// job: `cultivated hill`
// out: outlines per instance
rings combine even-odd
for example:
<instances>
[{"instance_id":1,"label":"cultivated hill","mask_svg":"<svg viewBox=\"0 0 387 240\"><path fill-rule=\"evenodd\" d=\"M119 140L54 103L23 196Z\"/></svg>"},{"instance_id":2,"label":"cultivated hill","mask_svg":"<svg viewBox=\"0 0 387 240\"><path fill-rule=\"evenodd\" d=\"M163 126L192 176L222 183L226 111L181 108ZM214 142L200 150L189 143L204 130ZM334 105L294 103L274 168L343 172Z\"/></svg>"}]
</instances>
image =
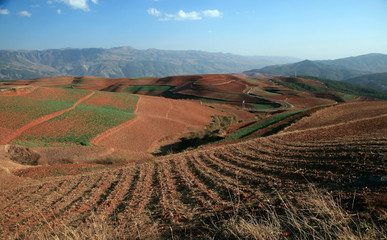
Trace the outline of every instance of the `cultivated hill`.
<instances>
[{"instance_id":1,"label":"cultivated hill","mask_svg":"<svg viewBox=\"0 0 387 240\"><path fill-rule=\"evenodd\" d=\"M173 75L198 74L242 72L247 69L257 68L269 65L294 62L298 59L287 57L246 57L237 55L221 53L212 53L201 51L171 51L154 49L140 50L129 47L118 47L109 49L97 48L75 49L54 49L38 51L20 51L0 50L0 79L22 79L61 76L96 76L113 78L124 77L143 77L148 76L163 77Z\"/></svg>"},{"instance_id":2,"label":"cultivated hill","mask_svg":"<svg viewBox=\"0 0 387 240\"><path fill-rule=\"evenodd\" d=\"M216 74L146 78L58 77L0 82L0 239L7 239L280 239L365 239L385 239L387 200L386 187L387 101L356 95L365 91L349 87L348 83L311 78L279 77L255 79L238 75Z\"/></svg>"}]
</instances>

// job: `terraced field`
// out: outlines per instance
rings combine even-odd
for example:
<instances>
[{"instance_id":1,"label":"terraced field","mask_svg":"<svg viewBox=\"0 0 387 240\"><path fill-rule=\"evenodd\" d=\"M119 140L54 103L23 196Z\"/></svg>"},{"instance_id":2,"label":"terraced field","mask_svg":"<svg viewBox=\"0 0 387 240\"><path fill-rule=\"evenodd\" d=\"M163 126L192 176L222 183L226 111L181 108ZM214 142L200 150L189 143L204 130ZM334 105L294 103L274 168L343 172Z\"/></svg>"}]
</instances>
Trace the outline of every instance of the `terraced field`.
<instances>
[{"instance_id":1,"label":"terraced field","mask_svg":"<svg viewBox=\"0 0 387 240\"><path fill-rule=\"evenodd\" d=\"M53 226L59 222L65 222L70 226L81 226L90 224L96 216L105 219L109 228L118 229L127 234L134 232L139 225L147 229L157 222L160 229L166 229L170 226L194 226L207 217L221 216L234 211L236 206L240 204L247 205L252 210L260 208L260 203L278 201L278 192L290 199L298 197L297 193L306 191L310 183L314 183L317 187L341 196L343 202L353 200L353 192L356 191L356 207L371 206L387 196L385 183L382 179L387 173L385 162L387 141L385 134L358 137L354 135L343 138L322 139L310 141L289 141L295 133L256 139L206 150L199 150L157 159L141 164L136 164L67 177L51 178L36 185L0 192L0 208L2 212L0 227L3 236L18 232L19 236Z\"/></svg>"},{"instance_id":2,"label":"terraced field","mask_svg":"<svg viewBox=\"0 0 387 240\"><path fill-rule=\"evenodd\" d=\"M105 131L111 128L121 124L135 117L134 112L138 97L133 95L116 93L102 92L94 92L93 96L80 104L74 109L42 123L26 130L22 134L12 141L12 143L26 145L73 145L71 144L89 145L92 138ZM79 91L83 92L83 90L74 90Z\"/></svg>"},{"instance_id":3,"label":"terraced field","mask_svg":"<svg viewBox=\"0 0 387 240\"><path fill-rule=\"evenodd\" d=\"M27 94L16 96L0 96L0 124L4 127L15 130L26 124L30 121L51 113L71 107L76 101L90 93L90 91L77 90L54 88L36 88L35 90Z\"/></svg>"}]
</instances>

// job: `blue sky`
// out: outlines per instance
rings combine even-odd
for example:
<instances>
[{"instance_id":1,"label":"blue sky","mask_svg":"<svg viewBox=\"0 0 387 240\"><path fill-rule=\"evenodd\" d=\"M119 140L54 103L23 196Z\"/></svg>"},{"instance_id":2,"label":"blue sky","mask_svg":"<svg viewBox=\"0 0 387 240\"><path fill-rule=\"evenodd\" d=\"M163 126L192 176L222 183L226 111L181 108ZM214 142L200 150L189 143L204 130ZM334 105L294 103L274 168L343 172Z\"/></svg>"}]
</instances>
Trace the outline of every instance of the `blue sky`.
<instances>
[{"instance_id":1,"label":"blue sky","mask_svg":"<svg viewBox=\"0 0 387 240\"><path fill-rule=\"evenodd\" d=\"M100 47L107 48L123 46L131 46L138 49L154 48L168 50L200 50L214 52L223 52L244 55L275 56L291 56L306 59L332 59L377 52L387 54L387 0L0 0L0 49L24 49L29 50L73 47L74 48Z\"/></svg>"}]
</instances>

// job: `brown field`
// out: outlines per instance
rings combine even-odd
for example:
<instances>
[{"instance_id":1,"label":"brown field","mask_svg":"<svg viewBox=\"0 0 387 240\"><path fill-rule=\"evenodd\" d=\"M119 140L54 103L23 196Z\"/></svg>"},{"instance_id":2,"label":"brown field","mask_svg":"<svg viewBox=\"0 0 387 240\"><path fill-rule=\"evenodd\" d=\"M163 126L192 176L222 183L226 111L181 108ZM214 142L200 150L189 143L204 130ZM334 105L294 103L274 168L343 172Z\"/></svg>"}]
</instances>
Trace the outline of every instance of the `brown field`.
<instances>
[{"instance_id":1,"label":"brown field","mask_svg":"<svg viewBox=\"0 0 387 240\"><path fill-rule=\"evenodd\" d=\"M153 156L161 146L173 143L190 132L201 132L213 121L214 115L237 116L239 121L222 130L228 134L252 123L258 123L276 115L272 112L250 113L232 105L140 95L135 111L136 117L97 135L88 147L33 147L11 152L8 145L0 147L0 238L7 239L251 239L386 239L387 187L386 183L387 129L387 106L385 101L358 101L351 103L336 103L325 97L321 98L276 86L267 79L260 80L256 84L232 75L179 76L177 77L108 81L104 79L82 78L83 87L92 86L93 92L102 88L120 91L129 82L146 85L150 82L161 85L173 85L178 93L190 92L202 97L212 97L226 91L241 97L247 88L257 86L261 89L276 87L298 96L261 94L267 98L278 99L297 105L289 108L281 108L282 112L324 104L332 104L307 110L254 133L249 138L217 144L164 156ZM103 100L90 96L79 99L92 106L103 106ZM32 159L37 152L40 156L34 166L19 164ZM254 230L260 232L271 228L270 237L256 237ZM7 128L0 127L0 136L8 136ZM268 133L278 127L282 127L265 137L260 133ZM71 78L63 78L61 84ZM222 94L228 100L233 99Z\"/></svg>"},{"instance_id":2,"label":"brown field","mask_svg":"<svg viewBox=\"0 0 387 240\"><path fill-rule=\"evenodd\" d=\"M190 131L199 131L212 121L211 116L224 114L221 112L204 106L197 102L167 99L149 96L140 96L136 112L137 118L125 123L110 131L106 132L92 140L92 144L133 152L139 152L149 154L157 150L160 145L167 143L162 139L170 138L174 140L186 134Z\"/></svg>"}]
</instances>

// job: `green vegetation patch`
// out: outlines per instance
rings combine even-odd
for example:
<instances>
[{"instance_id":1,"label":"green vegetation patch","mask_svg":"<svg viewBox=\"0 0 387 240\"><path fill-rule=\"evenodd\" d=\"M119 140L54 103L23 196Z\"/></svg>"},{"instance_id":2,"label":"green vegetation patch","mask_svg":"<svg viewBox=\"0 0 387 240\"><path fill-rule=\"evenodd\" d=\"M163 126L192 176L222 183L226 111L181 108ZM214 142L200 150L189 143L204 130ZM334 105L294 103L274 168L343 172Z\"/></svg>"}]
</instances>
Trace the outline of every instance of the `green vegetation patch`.
<instances>
[{"instance_id":1,"label":"green vegetation patch","mask_svg":"<svg viewBox=\"0 0 387 240\"><path fill-rule=\"evenodd\" d=\"M227 116L219 115L213 116L213 120L210 124L205 127L207 128L197 132L192 132L188 135L184 137L180 138L178 142L160 147L160 152L154 155L165 155L173 153L181 152L188 149L193 149L203 145L218 141L224 138L220 136L220 134L224 128L232 125L238 122L237 116L233 114L234 115Z\"/></svg>"},{"instance_id":2,"label":"green vegetation patch","mask_svg":"<svg viewBox=\"0 0 387 240\"><path fill-rule=\"evenodd\" d=\"M273 79L270 80L285 87L292 89L300 91L309 92L319 91L323 91L332 90L330 89L324 88L322 87L309 84L301 82L285 82Z\"/></svg>"},{"instance_id":3,"label":"green vegetation patch","mask_svg":"<svg viewBox=\"0 0 387 240\"><path fill-rule=\"evenodd\" d=\"M0 80L0 82L9 83L17 81L18 80Z\"/></svg>"},{"instance_id":4,"label":"green vegetation patch","mask_svg":"<svg viewBox=\"0 0 387 240\"><path fill-rule=\"evenodd\" d=\"M328 87L326 88L325 88L314 86L307 84L302 83L301 86L310 85L306 88L309 88L309 86L311 86L318 89L315 91L321 91L322 88L324 92L325 91L335 91L347 94L358 96L362 96L382 99L387 100L387 93L382 91L380 91L373 89L345 82L330 80L315 77L307 76L302 76L302 78L310 79L319 81L323 83ZM298 83L292 83L299 86L301 85ZM283 82L279 82L279 84L283 84Z\"/></svg>"},{"instance_id":5,"label":"green vegetation patch","mask_svg":"<svg viewBox=\"0 0 387 240\"><path fill-rule=\"evenodd\" d=\"M261 92L268 95L282 95L274 92L271 92L263 90L258 87L254 87L253 90L256 91Z\"/></svg>"},{"instance_id":6,"label":"green vegetation patch","mask_svg":"<svg viewBox=\"0 0 387 240\"><path fill-rule=\"evenodd\" d=\"M254 78L247 78L243 80L251 83L256 83L261 82L261 80Z\"/></svg>"},{"instance_id":7,"label":"green vegetation patch","mask_svg":"<svg viewBox=\"0 0 387 240\"><path fill-rule=\"evenodd\" d=\"M260 104L250 103L248 104L254 106L254 108L262 110L273 109L281 107L281 105L277 103L265 104Z\"/></svg>"},{"instance_id":8,"label":"green vegetation patch","mask_svg":"<svg viewBox=\"0 0 387 240\"><path fill-rule=\"evenodd\" d=\"M140 85L136 86L130 86L124 89L123 91L126 92L133 93L135 94L139 92L158 92L162 93L170 90L175 87L174 86L164 85Z\"/></svg>"},{"instance_id":9,"label":"green vegetation patch","mask_svg":"<svg viewBox=\"0 0 387 240\"><path fill-rule=\"evenodd\" d=\"M78 105L75 109L28 130L11 143L33 146L35 145L40 146L71 145L75 144L77 145L90 146L90 140L99 134L111 128L121 124L135 117L135 113L110 108L89 106L90 105Z\"/></svg>"},{"instance_id":10,"label":"green vegetation patch","mask_svg":"<svg viewBox=\"0 0 387 240\"><path fill-rule=\"evenodd\" d=\"M60 96L47 94L44 93L44 88L40 88L30 93L19 96L0 96L0 110L1 114L0 119L0 126L12 129L17 129L35 119L70 107L80 98L87 95L91 91L77 92L66 90Z\"/></svg>"},{"instance_id":11,"label":"green vegetation patch","mask_svg":"<svg viewBox=\"0 0 387 240\"><path fill-rule=\"evenodd\" d=\"M90 140L99 134L109 129L119 125L135 117L134 111L138 100L138 96L123 93L97 92L93 96L72 110L41 124L38 125L26 131L20 136L12 142L17 144L31 146L56 146L82 145L86 146L90 145Z\"/></svg>"},{"instance_id":12,"label":"green vegetation patch","mask_svg":"<svg viewBox=\"0 0 387 240\"><path fill-rule=\"evenodd\" d=\"M288 112L276 115L268 119L249 126L245 128L239 130L235 132L220 142L240 139L250 135L255 132L259 130L263 129L269 126L285 119L289 117L304 111L305 110L298 110L296 111Z\"/></svg>"}]
</instances>

